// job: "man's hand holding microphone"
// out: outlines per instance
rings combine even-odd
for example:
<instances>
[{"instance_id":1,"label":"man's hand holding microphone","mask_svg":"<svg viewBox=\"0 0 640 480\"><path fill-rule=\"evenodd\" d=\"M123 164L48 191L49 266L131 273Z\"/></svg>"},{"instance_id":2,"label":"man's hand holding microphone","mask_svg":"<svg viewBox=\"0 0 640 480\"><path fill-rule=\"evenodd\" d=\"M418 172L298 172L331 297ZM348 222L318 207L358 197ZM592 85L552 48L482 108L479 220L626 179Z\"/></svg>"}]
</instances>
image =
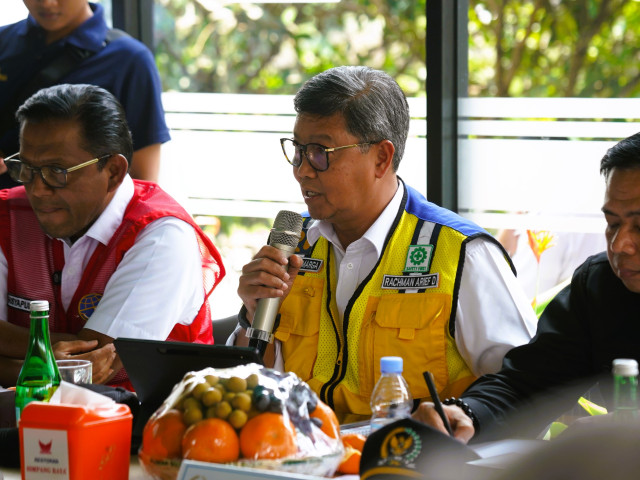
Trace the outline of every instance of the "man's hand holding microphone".
<instances>
[{"instance_id":1,"label":"man's hand holding microphone","mask_svg":"<svg viewBox=\"0 0 640 480\"><path fill-rule=\"evenodd\" d=\"M277 216L269 238L269 244L262 247L250 262L243 267L239 282L238 293L247 311L246 316L252 327L246 330L246 338L238 338L237 345L249 345L257 348L264 354L267 345L272 342L272 334L277 313L281 302L287 295L302 265L302 259L293 254L299 241L302 225L302 217L296 212L280 211ZM265 364L271 363L265 360Z\"/></svg>"}]
</instances>

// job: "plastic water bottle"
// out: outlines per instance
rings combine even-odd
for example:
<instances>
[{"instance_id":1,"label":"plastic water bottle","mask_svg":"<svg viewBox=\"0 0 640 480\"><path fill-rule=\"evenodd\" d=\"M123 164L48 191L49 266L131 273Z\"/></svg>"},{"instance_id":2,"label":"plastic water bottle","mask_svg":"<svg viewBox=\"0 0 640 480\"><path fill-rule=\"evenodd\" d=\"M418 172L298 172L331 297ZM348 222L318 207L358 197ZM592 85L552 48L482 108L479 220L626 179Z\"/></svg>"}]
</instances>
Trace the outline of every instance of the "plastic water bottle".
<instances>
[{"instance_id":1,"label":"plastic water bottle","mask_svg":"<svg viewBox=\"0 0 640 480\"><path fill-rule=\"evenodd\" d=\"M631 421L639 421L637 390L638 386L638 364L636 360L632 359L614 359L613 364L614 388L614 420L619 423L627 423Z\"/></svg>"},{"instance_id":2,"label":"plastic water bottle","mask_svg":"<svg viewBox=\"0 0 640 480\"><path fill-rule=\"evenodd\" d=\"M60 376L51 347L48 322L49 316L49 301L31 301L30 306L30 338L27 353L16 384L15 402L16 414L16 421L18 421L25 406L32 401L48 401L60 384Z\"/></svg>"},{"instance_id":3,"label":"plastic water bottle","mask_svg":"<svg viewBox=\"0 0 640 480\"><path fill-rule=\"evenodd\" d=\"M371 422L371 430L374 431L388 423L410 416L413 405L413 400L407 383L402 375L403 369L403 359L400 357L381 357L380 362L381 376L376 385L373 391L370 404L372 412Z\"/></svg>"}]
</instances>

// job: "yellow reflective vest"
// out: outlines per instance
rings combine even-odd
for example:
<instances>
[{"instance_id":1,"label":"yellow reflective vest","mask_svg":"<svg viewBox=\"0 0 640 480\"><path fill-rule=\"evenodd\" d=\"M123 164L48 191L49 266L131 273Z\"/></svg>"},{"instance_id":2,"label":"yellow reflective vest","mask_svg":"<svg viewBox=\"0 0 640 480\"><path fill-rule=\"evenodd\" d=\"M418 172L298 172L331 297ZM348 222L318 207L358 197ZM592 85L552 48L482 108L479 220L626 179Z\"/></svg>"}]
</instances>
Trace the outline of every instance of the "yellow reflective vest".
<instances>
[{"instance_id":1,"label":"yellow reflective vest","mask_svg":"<svg viewBox=\"0 0 640 480\"><path fill-rule=\"evenodd\" d=\"M371 393L380 374L380 358L384 356L401 356L404 360L404 376L410 387L414 399L429 399L429 393L423 375L424 370L432 372L440 397L460 395L475 378L457 350L454 337L457 297L467 242L480 236L496 242L491 236L474 224L451 212L428 202L421 194L406 185L402 204L386 239L382 255L372 271L358 287L349 301L341 324L335 300L336 267L330 243L322 237L312 246L306 240L306 231L313 220L306 218L297 253L303 256L303 267L280 309L280 320L274 336L282 342L285 371L293 371L304 380L339 414L347 413L369 415Z\"/></svg>"}]
</instances>

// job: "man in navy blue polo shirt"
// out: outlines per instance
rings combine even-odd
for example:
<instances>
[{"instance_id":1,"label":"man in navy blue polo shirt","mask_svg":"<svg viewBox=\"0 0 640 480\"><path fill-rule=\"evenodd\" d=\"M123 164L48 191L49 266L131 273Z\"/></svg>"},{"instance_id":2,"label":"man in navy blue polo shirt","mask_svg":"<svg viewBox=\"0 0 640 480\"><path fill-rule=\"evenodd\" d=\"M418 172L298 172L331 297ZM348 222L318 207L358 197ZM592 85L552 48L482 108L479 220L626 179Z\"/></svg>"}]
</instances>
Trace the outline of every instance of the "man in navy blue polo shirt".
<instances>
[{"instance_id":1,"label":"man in navy blue polo shirt","mask_svg":"<svg viewBox=\"0 0 640 480\"><path fill-rule=\"evenodd\" d=\"M23 88L50 65L71 49L74 55L84 56L60 78L51 78L49 85L65 83L83 83L101 86L116 96L125 109L134 144L134 153L131 165L131 175L135 178L157 181L160 159L160 145L170 139L161 101L161 82L151 52L140 42L128 36L106 37L109 29L105 21L103 6L83 0L68 0L57 2L43 2L36 0L24 0L30 14L25 20L0 28L0 159L18 151L18 125L12 118L4 120L8 114L11 118L21 101L14 106ZM0 175L0 189L15 185L6 174ZM4 164L0 161L0 172L5 172Z\"/></svg>"}]
</instances>

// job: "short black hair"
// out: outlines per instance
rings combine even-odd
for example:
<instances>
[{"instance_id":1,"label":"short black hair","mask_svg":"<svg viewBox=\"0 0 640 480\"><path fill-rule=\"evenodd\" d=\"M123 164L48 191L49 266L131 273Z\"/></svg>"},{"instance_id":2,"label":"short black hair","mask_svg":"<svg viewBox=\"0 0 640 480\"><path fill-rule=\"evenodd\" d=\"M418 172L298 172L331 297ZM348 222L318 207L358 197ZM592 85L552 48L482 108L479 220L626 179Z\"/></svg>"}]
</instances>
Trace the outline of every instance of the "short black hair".
<instances>
[{"instance_id":1,"label":"short black hair","mask_svg":"<svg viewBox=\"0 0 640 480\"><path fill-rule=\"evenodd\" d=\"M626 169L633 169L640 168L640 132L624 139L609 149L602 159L600 165L600 173L607 178L613 168Z\"/></svg>"},{"instance_id":2,"label":"short black hair","mask_svg":"<svg viewBox=\"0 0 640 480\"><path fill-rule=\"evenodd\" d=\"M405 94L394 79L385 72L362 66L342 66L330 69L311 78L300 89L294 97L294 106L297 114L308 114L326 117L339 113L344 117L348 133L358 138L359 143L380 141L386 139L392 142L395 149L392 169L397 170L403 155L408 133L410 120L408 103Z\"/></svg>"},{"instance_id":3,"label":"short black hair","mask_svg":"<svg viewBox=\"0 0 640 480\"><path fill-rule=\"evenodd\" d=\"M101 87L85 84L61 84L40 90L27 99L21 107L16 111L16 118L22 128L26 122L39 123L55 120L76 122L80 125L81 137L81 147L96 157L112 154L122 154L127 160L130 166L133 153L132 137L129 130L124 109L115 96Z\"/></svg>"}]
</instances>

